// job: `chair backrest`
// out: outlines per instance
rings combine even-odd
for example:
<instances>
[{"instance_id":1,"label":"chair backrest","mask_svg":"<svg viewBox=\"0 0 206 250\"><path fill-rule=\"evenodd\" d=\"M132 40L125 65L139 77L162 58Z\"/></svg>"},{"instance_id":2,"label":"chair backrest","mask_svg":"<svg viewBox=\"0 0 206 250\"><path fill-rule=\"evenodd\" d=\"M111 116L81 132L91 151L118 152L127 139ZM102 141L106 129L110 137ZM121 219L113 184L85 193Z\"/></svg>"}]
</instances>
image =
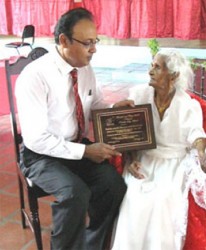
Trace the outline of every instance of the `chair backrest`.
<instances>
[{"instance_id":1,"label":"chair backrest","mask_svg":"<svg viewBox=\"0 0 206 250\"><path fill-rule=\"evenodd\" d=\"M22 43L23 43L25 38L30 38L31 36L32 40L32 44L34 43L35 35L35 27L32 25L26 25L24 28L22 35Z\"/></svg>"},{"instance_id":2,"label":"chair backrest","mask_svg":"<svg viewBox=\"0 0 206 250\"><path fill-rule=\"evenodd\" d=\"M191 97L192 98L196 99L200 104L202 110L203 118L203 127L206 133L206 100L203 99L198 95L196 93L188 92L188 93Z\"/></svg>"},{"instance_id":3,"label":"chair backrest","mask_svg":"<svg viewBox=\"0 0 206 250\"><path fill-rule=\"evenodd\" d=\"M16 110L15 105L14 91L15 81L17 77L21 72L26 65L48 52L47 50L41 47L36 47L31 51L27 57L20 57L13 63L12 64L9 60L5 60L5 65L6 75L8 94L9 98L10 112L11 123L12 131L14 139L15 149L17 160L19 163L19 155L20 157L19 147L22 142L22 139L20 129L18 126L17 118L17 114Z\"/></svg>"}]
</instances>

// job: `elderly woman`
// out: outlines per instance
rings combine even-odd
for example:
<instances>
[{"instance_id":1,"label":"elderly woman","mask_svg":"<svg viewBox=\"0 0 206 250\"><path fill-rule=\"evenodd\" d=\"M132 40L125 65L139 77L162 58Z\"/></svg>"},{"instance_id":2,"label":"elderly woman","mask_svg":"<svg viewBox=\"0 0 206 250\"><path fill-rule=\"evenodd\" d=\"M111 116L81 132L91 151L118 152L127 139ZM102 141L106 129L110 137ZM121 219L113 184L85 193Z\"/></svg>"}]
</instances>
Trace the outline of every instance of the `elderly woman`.
<instances>
[{"instance_id":1,"label":"elderly woman","mask_svg":"<svg viewBox=\"0 0 206 250\"><path fill-rule=\"evenodd\" d=\"M131 152L130 157L128 157L124 171L124 177L128 187L127 192L121 206L119 217L117 221L112 250L178 250L183 248L186 231L187 221L187 197L190 184L196 176L201 176L203 185L205 185L206 178L204 173L205 159L206 136L202 126L202 112L199 103L188 95L185 90L193 80L193 73L188 61L181 54L174 50L161 50L154 58L149 72L150 78L149 86L147 85L137 86L131 90L130 99L134 100L136 105L141 104L150 103L152 107L155 133L157 145L155 149Z\"/></svg>"}]
</instances>

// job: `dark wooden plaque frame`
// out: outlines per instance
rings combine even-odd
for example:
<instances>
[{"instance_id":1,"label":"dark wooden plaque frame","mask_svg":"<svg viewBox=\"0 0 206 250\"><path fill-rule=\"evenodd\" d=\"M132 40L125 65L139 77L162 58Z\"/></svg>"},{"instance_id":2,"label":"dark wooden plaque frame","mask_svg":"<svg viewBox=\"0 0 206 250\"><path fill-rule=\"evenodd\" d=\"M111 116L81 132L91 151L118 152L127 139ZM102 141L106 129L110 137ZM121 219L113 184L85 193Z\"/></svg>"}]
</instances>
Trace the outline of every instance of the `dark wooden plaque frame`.
<instances>
[{"instance_id":1,"label":"dark wooden plaque frame","mask_svg":"<svg viewBox=\"0 0 206 250\"><path fill-rule=\"evenodd\" d=\"M94 135L96 142L101 142L109 144L114 145L117 150L120 151L139 150L156 148L156 144L151 104L144 104L142 105L137 105L134 107L128 107L114 108L93 110L92 112Z\"/></svg>"}]
</instances>

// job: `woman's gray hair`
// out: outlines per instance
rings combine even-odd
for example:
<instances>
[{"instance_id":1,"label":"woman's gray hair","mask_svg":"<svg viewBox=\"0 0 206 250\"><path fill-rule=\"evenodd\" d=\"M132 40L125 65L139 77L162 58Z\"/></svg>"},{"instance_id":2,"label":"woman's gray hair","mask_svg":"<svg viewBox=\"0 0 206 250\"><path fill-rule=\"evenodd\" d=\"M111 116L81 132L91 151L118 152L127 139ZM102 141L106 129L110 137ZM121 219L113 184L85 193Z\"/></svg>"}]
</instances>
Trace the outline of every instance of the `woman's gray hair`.
<instances>
[{"instance_id":1,"label":"woman's gray hair","mask_svg":"<svg viewBox=\"0 0 206 250\"><path fill-rule=\"evenodd\" d=\"M161 49L156 55L162 56L164 60L167 68L171 74L179 74L175 81L175 86L176 88L187 89L191 89L193 85L194 77L194 73L190 65L190 63L188 59L182 54L178 51L173 49Z\"/></svg>"}]
</instances>

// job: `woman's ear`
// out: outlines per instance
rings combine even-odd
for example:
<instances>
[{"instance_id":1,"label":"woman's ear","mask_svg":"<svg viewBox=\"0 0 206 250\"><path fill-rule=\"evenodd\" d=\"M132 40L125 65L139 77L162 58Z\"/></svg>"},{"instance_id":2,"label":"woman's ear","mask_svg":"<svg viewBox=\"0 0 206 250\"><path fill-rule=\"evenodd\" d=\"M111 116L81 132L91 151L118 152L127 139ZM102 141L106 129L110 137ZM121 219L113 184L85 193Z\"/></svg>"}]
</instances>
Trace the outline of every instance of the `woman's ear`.
<instances>
[{"instance_id":1,"label":"woman's ear","mask_svg":"<svg viewBox=\"0 0 206 250\"><path fill-rule=\"evenodd\" d=\"M179 76L179 72L175 72L171 74L171 80L173 80L173 81L177 79Z\"/></svg>"}]
</instances>

